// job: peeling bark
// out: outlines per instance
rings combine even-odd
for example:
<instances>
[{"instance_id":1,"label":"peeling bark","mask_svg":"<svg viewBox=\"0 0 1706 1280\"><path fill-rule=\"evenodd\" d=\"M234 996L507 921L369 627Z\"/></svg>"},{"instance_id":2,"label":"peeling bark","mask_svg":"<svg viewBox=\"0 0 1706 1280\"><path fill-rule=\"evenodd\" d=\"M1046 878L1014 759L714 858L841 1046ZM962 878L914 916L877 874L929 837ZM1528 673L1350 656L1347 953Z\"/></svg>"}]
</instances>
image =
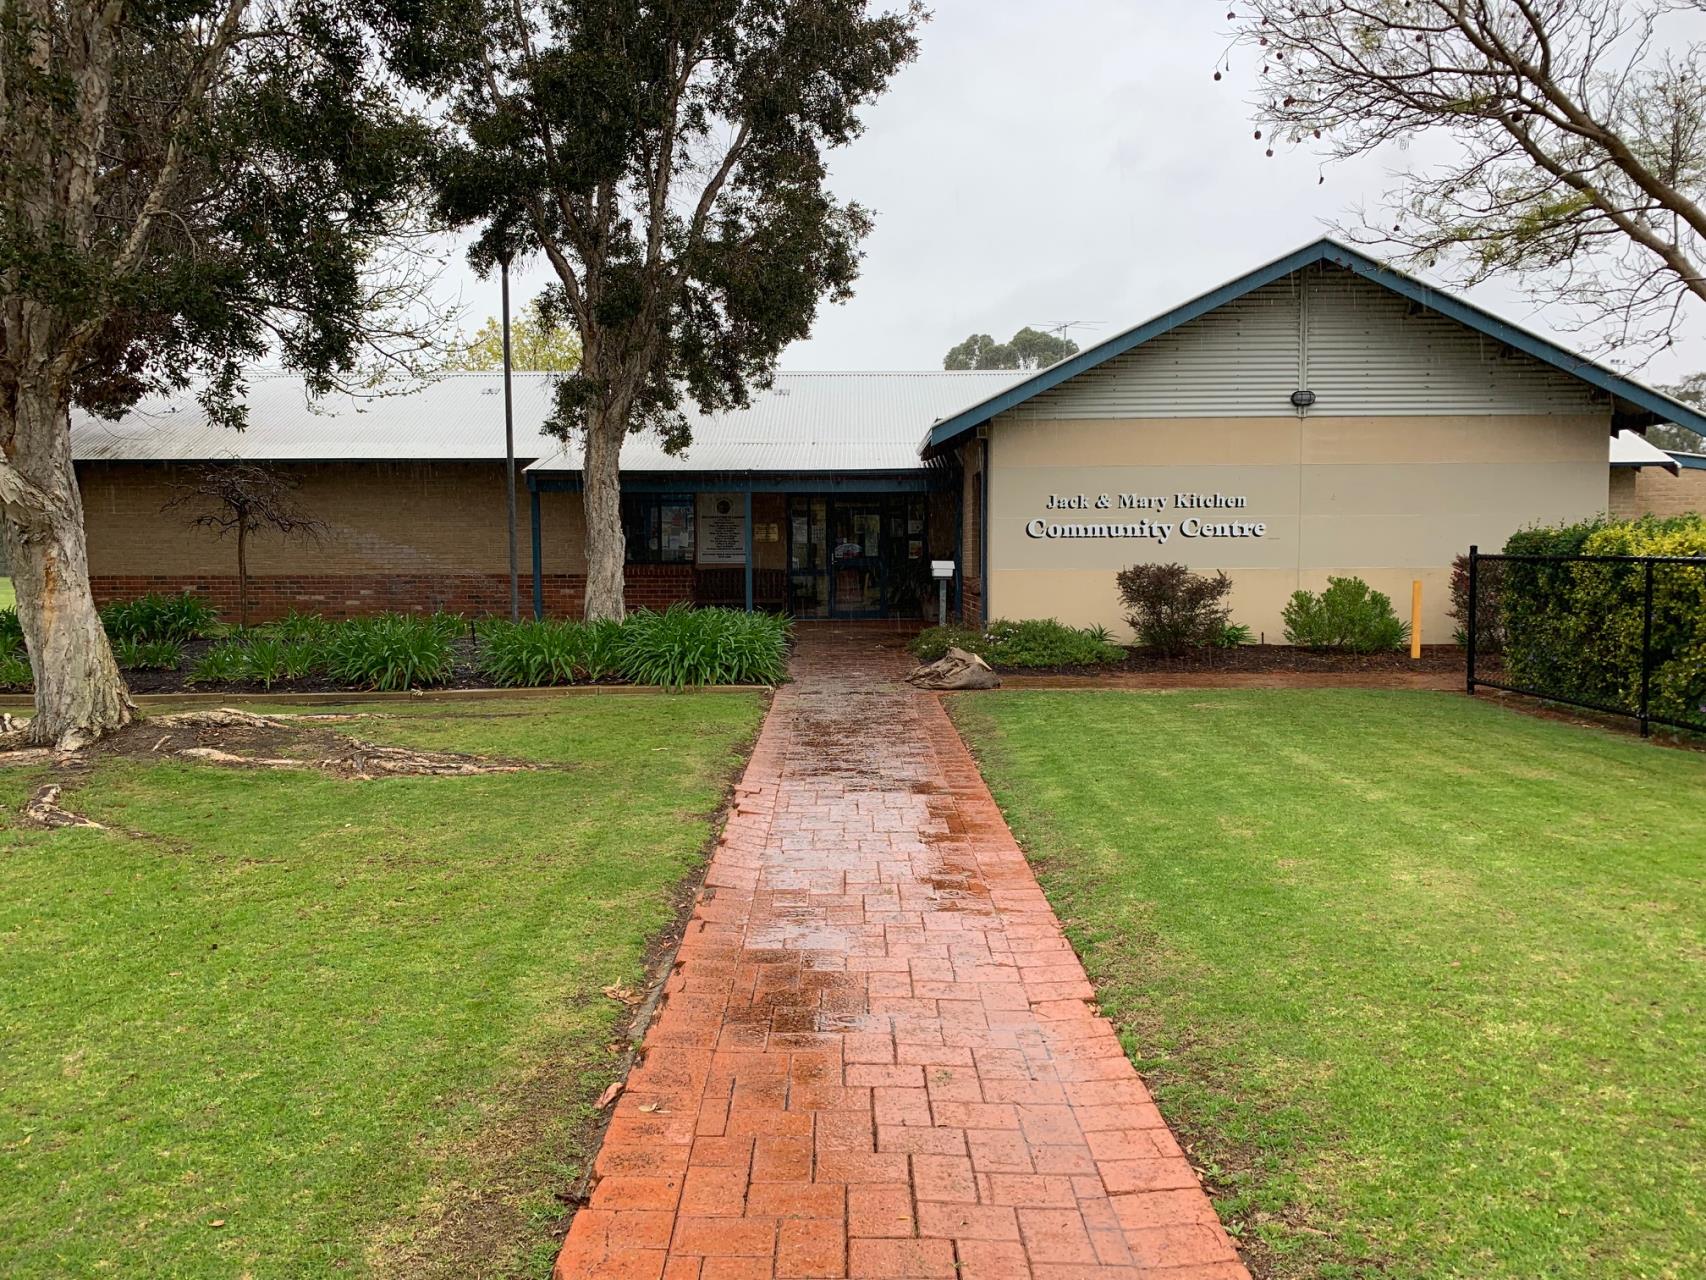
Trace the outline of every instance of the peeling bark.
<instances>
[{"instance_id":1,"label":"peeling bark","mask_svg":"<svg viewBox=\"0 0 1706 1280\"><path fill-rule=\"evenodd\" d=\"M13 403L0 409L0 429L6 433L9 463L40 501L6 504L1 524L17 598L17 609L33 671L35 712L26 729L29 741L69 752L131 722L135 712L98 614L90 586L81 500L71 461L67 404L50 386L24 384Z\"/></svg>"}]
</instances>

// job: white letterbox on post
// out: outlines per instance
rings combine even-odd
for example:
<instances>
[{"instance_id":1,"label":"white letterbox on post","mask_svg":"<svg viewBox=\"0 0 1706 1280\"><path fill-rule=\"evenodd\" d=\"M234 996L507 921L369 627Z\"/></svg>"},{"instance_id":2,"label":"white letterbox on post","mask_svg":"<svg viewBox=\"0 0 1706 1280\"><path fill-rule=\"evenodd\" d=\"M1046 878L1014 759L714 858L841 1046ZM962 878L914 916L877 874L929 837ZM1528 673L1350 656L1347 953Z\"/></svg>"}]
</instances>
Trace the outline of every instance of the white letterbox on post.
<instances>
[{"instance_id":1,"label":"white letterbox on post","mask_svg":"<svg viewBox=\"0 0 1706 1280\"><path fill-rule=\"evenodd\" d=\"M938 625L946 626L947 594L948 581L954 577L956 565L953 560L931 560L932 577L938 581L939 609Z\"/></svg>"}]
</instances>

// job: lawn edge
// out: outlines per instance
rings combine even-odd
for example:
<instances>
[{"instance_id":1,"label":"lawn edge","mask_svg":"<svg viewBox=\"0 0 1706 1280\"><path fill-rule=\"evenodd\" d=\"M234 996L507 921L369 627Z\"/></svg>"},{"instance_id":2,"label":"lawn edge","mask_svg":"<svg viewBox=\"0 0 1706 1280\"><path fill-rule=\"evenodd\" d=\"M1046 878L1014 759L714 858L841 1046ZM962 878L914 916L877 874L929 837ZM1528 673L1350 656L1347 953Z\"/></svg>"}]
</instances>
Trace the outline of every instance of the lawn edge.
<instances>
[{"instance_id":1,"label":"lawn edge","mask_svg":"<svg viewBox=\"0 0 1706 1280\"><path fill-rule=\"evenodd\" d=\"M724 780L722 795L693 868L669 888L673 904L672 916L646 942L644 966L648 979L645 996L618 1030L627 1043L613 1082L625 1085L638 1062L645 1035L655 1017L716 852L734 808L736 793L773 707L775 689L768 687L727 686L723 688L763 689L762 711L751 734L738 745L739 758ZM598 1121L583 1131L581 1175L557 1197L565 1209L551 1225L555 1259L577 1213L588 1204L594 1177L596 1158L614 1115L614 1097L599 1113Z\"/></svg>"},{"instance_id":2,"label":"lawn edge","mask_svg":"<svg viewBox=\"0 0 1706 1280\"><path fill-rule=\"evenodd\" d=\"M1254 1280L1292 1280L1303 1273L1282 1268L1280 1254L1264 1236L1255 1210L1234 1213L1229 1206L1241 1198L1241 1192L1224 1176L1258 1168L1259 1161L1247 1144L1237 1143L1209 1127L1187 1122L1155 1095L1155 1105L1167 1127L1182 1148L1214 1210ZM977 768L1050 907L1062 921L1063 933L1092 985L1097 1012L1113 1024L1126 1057L1147 1089L1155 1078L1165 1085L1166 1073L1142 1070L1128 1040L1138 1032L1105 1005L1099 971L1081 951L1069 912L1062 912L1050 874L1050 858L1040 852L1013 822L997 791L985 776L985 756L965 730L953 708L963 697L975 698L976 693L964 692L942 697L943 706ZM1357 1257L1334 1250L1332 1256L1312 1256L1305 1261L1310 1268L1325 1265L1345 1268L1348 1274L1370 1274L1362 1268L1374 1268L1373 1274L1383 1274L1385 1259ZM1135 689L1066 689L1034 688L1030 692L1141 692ZM1188 688L1163 688L1151 692L1190 693ZM1300 1224L1286 1217L1287 1230L1296 1233ZM1303 1226L1303 1233L1314 1237L1319 1229ZM1391 688L1377 691L1410 692Z\"/></svg>"}]
</instances>

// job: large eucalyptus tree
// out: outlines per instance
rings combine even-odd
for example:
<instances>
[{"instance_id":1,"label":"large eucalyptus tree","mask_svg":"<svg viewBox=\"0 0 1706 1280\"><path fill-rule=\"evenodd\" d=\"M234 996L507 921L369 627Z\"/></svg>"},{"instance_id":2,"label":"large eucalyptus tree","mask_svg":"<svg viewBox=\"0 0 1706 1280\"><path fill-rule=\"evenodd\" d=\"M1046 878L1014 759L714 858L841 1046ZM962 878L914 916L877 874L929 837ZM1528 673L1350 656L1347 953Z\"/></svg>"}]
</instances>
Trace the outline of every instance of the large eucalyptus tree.
<instances>
[{"instance_id":1,"label":"large eucalyptus tree","mask_svg":"<svg viewBox=\"0 0 1706 1280\"><path fill-rule=\"evenodd\" d=\"M622 616L624 543L620 511L620 450L629 432L658 431L671 448L689 443L683 396L707 410L737 406L768 379L784 345L807 334L821 300L848 296L871 216L830 191L825 154L861 131L860 113L916 53L917 3L884 13L859 0L396 0L395 66L442 102L459 137L441 159L440 210L452 224L482 228L473 259L485 269L518 243L543 253L557 277L546 301L579 331L581 363L557 383L556 429L582 440L588 574L585 611L591 619Z\"/></svg>"},{"instance_id":2,"label":"large eucalyptus tree","mask_svg":"<svg viewBox=\"0 0 1706 1280\"><path fill-rule=\"evenodd\" d=\"M338 371L354 369L366 339L401 333L374 313L396 293L372 287L371 260L410 205L429 134L377 75L366 6L359 0L0 0L0 519L37 692L30 738L71 749L128 722L133 711L91 597L82 512L68 437L71 405L118 413L149 390L197 385L204 405L233 426L241 424L241 365L269 354L324 388Z\"/></svg>"}]
</instances>

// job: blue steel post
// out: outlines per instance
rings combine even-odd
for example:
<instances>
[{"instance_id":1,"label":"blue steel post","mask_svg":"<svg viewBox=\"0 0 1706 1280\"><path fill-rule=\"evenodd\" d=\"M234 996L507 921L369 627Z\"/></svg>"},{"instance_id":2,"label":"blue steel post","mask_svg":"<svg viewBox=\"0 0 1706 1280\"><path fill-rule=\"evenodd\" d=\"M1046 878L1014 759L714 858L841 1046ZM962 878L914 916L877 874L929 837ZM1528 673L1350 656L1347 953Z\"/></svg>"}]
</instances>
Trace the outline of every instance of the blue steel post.
<instances>
[{"instance_id":1,"label":"blue steel post","mask_svg":"<svg viewBox=\"0 0 1706 1280\"><path fill-rule=\"evenodd\" d=\"M754 559L752 497L752 492L750 488L745 491L744 516L744 569L745 607L747 612L754 612Z\"/></svg>"},{"instance_id":2,"label":"blue steel post","mask_svg":"<svg viewBox=\"0 0 1706 1280\"><path fill-rule=\"evenodd\" d=\"M541 502L539 490L530 483L530 499L533 588L533 612L536 620L543 617L542 548L541 527Z\"/></svg>"}]
</instances>

